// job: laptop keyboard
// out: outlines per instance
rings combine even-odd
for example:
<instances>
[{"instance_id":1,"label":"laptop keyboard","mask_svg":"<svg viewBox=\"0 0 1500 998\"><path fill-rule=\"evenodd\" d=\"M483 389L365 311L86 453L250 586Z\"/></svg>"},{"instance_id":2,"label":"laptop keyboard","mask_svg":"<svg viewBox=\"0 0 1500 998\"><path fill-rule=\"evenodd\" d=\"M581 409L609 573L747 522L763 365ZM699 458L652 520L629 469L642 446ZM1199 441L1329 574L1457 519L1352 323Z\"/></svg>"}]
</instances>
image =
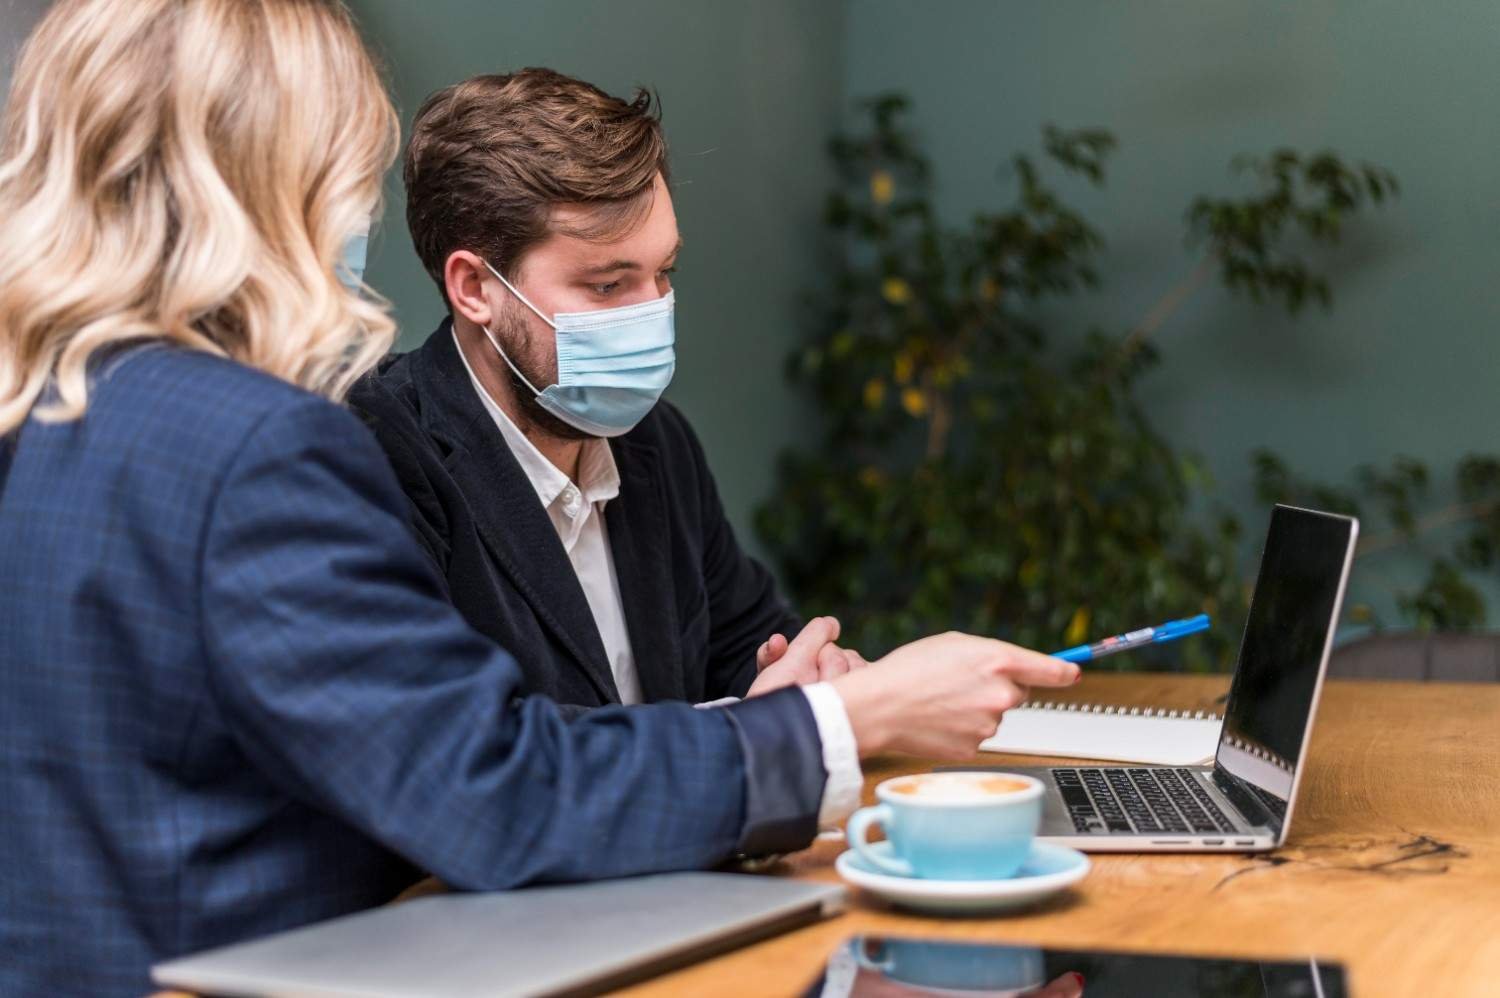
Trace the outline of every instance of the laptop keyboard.
<instances>
[{"instance_id":1,"label":"laptop keyboard","mask_svg":"<svg viewBox=\"0 0 1500 998\"><path fill-rule=\"evenodd\" d=\"M1088 834L1129 833L1232 833L1237 830L1198 781L1192 769L1107 767L1103 768L1055 768L1050 770L1077 832Z\"/></svg>"}]
</instances>

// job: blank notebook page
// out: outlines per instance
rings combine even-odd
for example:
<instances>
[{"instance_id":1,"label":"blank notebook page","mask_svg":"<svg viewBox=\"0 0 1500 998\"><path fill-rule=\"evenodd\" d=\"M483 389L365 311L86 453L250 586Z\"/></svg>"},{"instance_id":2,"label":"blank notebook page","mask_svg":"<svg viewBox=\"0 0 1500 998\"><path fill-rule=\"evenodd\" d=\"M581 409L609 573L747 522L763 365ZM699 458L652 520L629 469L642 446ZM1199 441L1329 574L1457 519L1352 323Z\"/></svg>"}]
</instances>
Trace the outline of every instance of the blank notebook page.
<instances>
[{"instance_id":1,"label":"blank notebook page","mask_svg":"<svg viewBox=\"0 0 1500 998\"><path fill-rule=\"evenodd\" d=\"M996 735L981 743L981 750L991 752L1064 757L1117 762L1180 766L1211 763L1217 748L1222 720L1218 715L1200 711L1177 711L1143 707L1123 707L1092 704L1062 704L1048 702L1027 704L1005 713Z\"/></svg>"}]
</instances>

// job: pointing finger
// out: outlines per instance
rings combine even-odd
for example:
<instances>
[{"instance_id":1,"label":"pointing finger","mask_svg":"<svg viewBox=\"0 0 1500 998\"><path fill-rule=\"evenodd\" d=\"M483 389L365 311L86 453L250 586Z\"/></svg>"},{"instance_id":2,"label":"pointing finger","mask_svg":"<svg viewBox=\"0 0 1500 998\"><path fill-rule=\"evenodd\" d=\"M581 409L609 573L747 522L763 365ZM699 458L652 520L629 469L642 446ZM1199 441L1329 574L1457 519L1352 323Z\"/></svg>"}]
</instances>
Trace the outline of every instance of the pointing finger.
<instances>
[{"instance_id":1,"label":"pointing finger","mask_svg":"<svg viewBox=\"0 0 1500 998\"><path fill-rule=\"evenodd\" d=\"M1047 655L1001 642L996 642L1001 672L1017 683L1030 686L1063 687L1076 683L1081 677L1081 670L1078 665Z\"/></svg>"}]
</instances>

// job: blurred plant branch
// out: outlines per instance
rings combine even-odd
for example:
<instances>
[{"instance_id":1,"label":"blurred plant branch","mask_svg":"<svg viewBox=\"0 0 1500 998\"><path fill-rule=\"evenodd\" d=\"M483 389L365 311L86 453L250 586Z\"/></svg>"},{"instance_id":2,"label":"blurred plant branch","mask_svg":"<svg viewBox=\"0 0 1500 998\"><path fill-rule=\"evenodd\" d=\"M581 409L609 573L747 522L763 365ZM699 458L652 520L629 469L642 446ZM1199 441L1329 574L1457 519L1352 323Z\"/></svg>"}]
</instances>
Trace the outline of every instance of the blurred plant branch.
<instances>
[{"instance_id":1,"label":"blurred plant branch","mask_svg":"<svg viewBox=\"0 0 1500 998\"><path fill-rule=\"evenodd\" d=\"M1407 622L1421 629L1467 629L1483 625L1487 619L1486 599L1467 573L1493 573L1500 564L1500 457L1470 454L1458 463L1452 485L1457 500L1420 513L1429 496L1431 474L1425 463L1409 456L1396 457L1388 468L1365 465L1355 470L1356 488L1341 488L1296 477L1279 457L1263 449L1253 455L1256 490L1259 499L1312 505L1361 517L1367 529L1358 546L1358 557L1368 558L1397 549L1417 550L1428 560L1426 579L1413 591L1398 591L1396 602ZM1354 605L1354 618L1379 626L1385 625L1368 605ZM1445 548L1433 544L1458 529ZM1379 532L1368 532L1370 525L1383 527Z\"/></svg>"},{"instance_id":2,"label":"blurred plant branch","mask_svg":"<svg viewBox=\"0 0 1500 998\"><path fill-rule=\"evenodd\" d=\"M1216 269L1221 283L1232 291L1246 292L1256 301L1277 297L1292 315L1312 299L1327 309L1333 304L1329 283L1306 262L1280 250L1289 233L1296 233L1313 243L1338 243L1346 220L1369 204L1378 205L1400 193L1398 180L1388 171L1365 163L1351 168L1330 152L1304 158L1293 150L1283 149L1264 159L1246 156L1236 157L1235 171L1255 178L1263 188L1257 196L1235 199L1197 198L1187 211L1192 240L1207 244L1202 259L1183 280L1169 290L1126 337L1121 350L1129 355L1151 336L1196 292L1210 283Z\"/></svg>"},{"instance_id":3,"label":"blurred plant branch","mask_svg":"<svg viewBox=\"0 0 1500 998\"><path fill-rule=\"evenodd\" d=\"M866 102L868 131L835 137L829 144L840 182L828 196L824 217L842 246L831 289L819 299L820 325L789 359L788 374L815 396L823 418L825 438L783 454L775 497L757 512L757 528L802 604L840 615L849 641L871 653L933 630L954 627L1047 648L1200 611L1215 613L1219 624L1205 640L1183 643L1166 653L1195 667L1223 666L1234 649L1247 594L1239 562L1239 523L1212 498L1212 483L1201 459L1177 451L1151 426L1136 397L1139 378L1159 360L1152 339L1196 292L1212 283L1293 315L1312 301L1330 307L1331 288L1306 253L1336 243L1352 217L1397 194L1395 178L1380 168L1286 150L1235 160L1235 171L1253 187L1243 196L1193 199L1186 212L1186 237L1202 253L1195 266L1133 325L1058 341L1036 321L1036 304L1094 288L1103 236L1051 186L1050 176L1070 177L1102 189L1116 141L1106 130L1044 128L1040 157L1019 153L1008 163L1015 199L1003 209L977 211L963 227L941 224L931 201L932 167L903 123L908 103L898 94ZM1268 467L1267 485L1296 486L1284 465Z\"/></svg>"}]
</instances>

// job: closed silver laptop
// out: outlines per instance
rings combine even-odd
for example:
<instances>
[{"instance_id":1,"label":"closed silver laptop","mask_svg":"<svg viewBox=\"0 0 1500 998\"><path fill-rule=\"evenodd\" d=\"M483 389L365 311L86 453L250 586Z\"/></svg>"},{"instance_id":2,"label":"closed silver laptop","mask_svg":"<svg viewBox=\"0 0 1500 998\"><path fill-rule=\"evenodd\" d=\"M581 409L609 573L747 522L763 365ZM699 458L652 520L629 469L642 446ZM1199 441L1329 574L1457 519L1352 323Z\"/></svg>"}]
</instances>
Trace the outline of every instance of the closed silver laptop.
<instances>
[{"instance_id":1,"label":"closed silver laptop","mask_svg":"<svg viewBox=\"0 0 1500 998\"><path fill-rule=\"evenodd\" d=\"M498 893L440 895L392 905L268 937L158 964L152 972L156 984L216 995L292 998L426 998L599 993L843 911L846 896L843 886L745 874L674 873L586 884L539 887Z\"/></svg>"}]
</instances>

